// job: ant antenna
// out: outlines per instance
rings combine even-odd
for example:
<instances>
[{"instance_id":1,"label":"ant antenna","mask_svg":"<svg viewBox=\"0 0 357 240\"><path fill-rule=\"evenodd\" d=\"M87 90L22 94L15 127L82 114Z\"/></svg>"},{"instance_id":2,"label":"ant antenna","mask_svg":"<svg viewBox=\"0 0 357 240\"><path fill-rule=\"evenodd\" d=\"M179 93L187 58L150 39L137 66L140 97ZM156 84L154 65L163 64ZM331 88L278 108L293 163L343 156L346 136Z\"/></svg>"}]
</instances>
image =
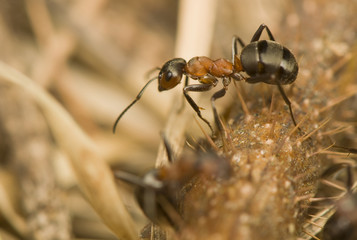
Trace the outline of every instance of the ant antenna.
<instances>
[{"instance_id":1,"label":"ant antenna","mask_svg":"<svg viewBox=\"0 0 357 240\"><path fill-rule=\"evenodd\" d=\"M113 126L113 134L115 134L116 128L117 125L120 120L125 113L140 99L144 91L150 83L152 83L155 79L156 81L157 77L150 79L141 90L137 96L136 96L135 100L124 109L118 117L115 122Z\"/></svg>"},{"instance_id":2,"label":"ant antenna","mask_svg":"<svg viewBox=\"0 0 357 240\"><path fill-rule=\"evenodd\" d=\"M156 71L160 71L162 69L158 67L156 67L146 72L145 77L147 80L149 78L152 73Z\"/></svg>"}]
</instances>

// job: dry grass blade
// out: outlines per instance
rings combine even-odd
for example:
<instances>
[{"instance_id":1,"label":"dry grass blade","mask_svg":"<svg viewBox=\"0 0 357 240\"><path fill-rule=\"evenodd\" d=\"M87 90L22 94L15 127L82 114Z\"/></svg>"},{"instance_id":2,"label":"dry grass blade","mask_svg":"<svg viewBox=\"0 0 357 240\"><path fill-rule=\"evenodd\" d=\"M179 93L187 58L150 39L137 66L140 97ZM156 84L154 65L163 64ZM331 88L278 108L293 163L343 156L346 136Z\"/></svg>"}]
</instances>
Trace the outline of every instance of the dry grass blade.
<instances>
[{"instance_id":1,"label":"dry grass blade","mask_svg":"<svg viewBox=\"0 0 357 240\"><path fill-rule=\"evenodd\" d=\"M57 142L61 147L70 157L73 169L76 174L78 182L92 206L107 225L118 237L126 239L135 239L135 226L122 201L117 191L112 174L108 166L102 160L94 144L78 126L65 110L49 95L28 78L7 65L0 63L0 75L1 79L13 84L15 84L27 91L41 108L45 116Z\"/></svg>"},{"instance_id":2,"label":"dry grass blade","mask_svg":"<svg viewBox=\"0 0 357 240\"><path fill-rule=\"evenodd\" d=\"M18 234L23 237L26 236L28 230L28 226L26 226L26 222L25 221L20 215L15 212L14 206L9 197L1 181L0 184L0 210L2 217L6 219L13 227Z\"/></svg>"},{"instance_id":3,"label":"dry grass blade","mask_svg":"<svg viewBox=\"0 0 357 240\"><path fill-rule=\"evenodd\" d=\"M178 33L175 54L177 56L185 58L189 58L197 55L201 56L208 55L211 44L215 20L215 15L217 0L201 0L195 1L185 0L181 0L179 8ZM182 147L185 126L191 115L186 111L179 111L180 107L177 100L181 98L181 101L185 101L184 100L180 92L180 96L176 94L175 100L173 101L171 113L165 128L165 133L173 146L175 152L180 152ZM156 161L156 166L166 164L166 154L163 146L161 143ZM192 107L185 103L186 105L185 110ZM205 21L201 21L201 19L205 19Z\"/></svg>"}]
</instances>

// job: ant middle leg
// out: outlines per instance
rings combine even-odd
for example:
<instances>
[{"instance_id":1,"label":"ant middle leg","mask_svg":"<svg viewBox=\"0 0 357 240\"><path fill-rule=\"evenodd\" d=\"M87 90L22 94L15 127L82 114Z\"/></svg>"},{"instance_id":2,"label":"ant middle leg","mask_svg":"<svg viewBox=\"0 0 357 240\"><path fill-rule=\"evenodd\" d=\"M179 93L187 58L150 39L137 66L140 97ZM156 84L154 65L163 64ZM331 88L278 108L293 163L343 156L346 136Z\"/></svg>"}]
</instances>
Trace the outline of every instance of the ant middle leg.
<instances>
[{"instance_id":1,"label":"ant middle leg","mask_svg":"<svg viewBox=\"0 0 357 240\"><path fill-rule=\"evenodd\" d=\"M222 88L222 89L213 94L213 96L211 98L211 103L213 111L214 116L214 120L216 125L219 132L220 133L222 133L224 130L223 126L221 122L215 105L215 100L222 97L226 94L226 88Z\"/></svg>"},{"instance_id":2,"label":"ant middle leg","mask_svg":"<svg viewBox=\"0 0 357 240\"><path fill-rule=\"evenodd\" d=\"M203 92L208 91L215 85L211 83L207 83L209 84L195 84L184 87L183 92L186 99L191 106L195 111L199 117L200 118L208 125L212 133L214 132L212 127L208 120L202 117L201 113L200 108L195 102L189 95L188 92L192 91L195 92Z\"/></svg>"},{"instance_id":3,"label":"ant middle leg","mask_svg":"<svg viewBox=\"0 0 357 240\"><path fill-rule=\"evenodd\" d=\"M160 134L162 138L163 142L167 155L168 160L171 165L174 161L174 154L171 146L168 139L167 138L165 134L166 133L161 132Z\"/></svg>"},{"instance_id":4,"label":"ant middle leg","mask_svg":"<svg viewBox=\"0 0 357 240\"><path fill-rule=\"evenodd\" d=\"M259 40L262 32L265 28L267 32L270 40L275 41L275 40L270 30L267 25L263 24L261 24L253 36L251 40L251 42L254 42Z\"/></svg>"}]
</instances>

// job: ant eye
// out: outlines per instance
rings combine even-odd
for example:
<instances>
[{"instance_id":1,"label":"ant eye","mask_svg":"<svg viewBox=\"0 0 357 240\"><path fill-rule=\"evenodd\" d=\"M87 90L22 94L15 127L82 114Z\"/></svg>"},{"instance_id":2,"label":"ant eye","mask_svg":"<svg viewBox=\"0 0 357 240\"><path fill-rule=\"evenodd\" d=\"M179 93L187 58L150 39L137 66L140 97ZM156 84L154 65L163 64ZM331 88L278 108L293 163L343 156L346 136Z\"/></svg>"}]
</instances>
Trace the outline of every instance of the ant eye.
<instances>
[{"instance_id":1,"label":"ant eye","mask_svg":"<svg viewBox=\"0 0 357 240\"><path fill-rule=\"evenodd\" d=\"M165 80L168 81L170 81L173 76L172 72L170 71L169 70L166 74Z\"/></svg>"}]
</instances>

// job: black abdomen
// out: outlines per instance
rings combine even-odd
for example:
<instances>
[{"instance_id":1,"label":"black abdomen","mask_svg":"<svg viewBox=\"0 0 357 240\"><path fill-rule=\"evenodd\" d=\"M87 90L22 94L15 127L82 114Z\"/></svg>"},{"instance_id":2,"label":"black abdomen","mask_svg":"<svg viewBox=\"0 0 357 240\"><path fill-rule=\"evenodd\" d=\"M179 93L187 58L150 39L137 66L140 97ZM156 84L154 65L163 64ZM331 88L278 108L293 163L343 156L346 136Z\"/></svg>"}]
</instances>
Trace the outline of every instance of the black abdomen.
<instances>
[{"instance_id":1,"label":"black abdomen","mask_svg":"<svg viewBox=\"0 0 357 240\"><path fill-rule=\"evenodd\" d=\"M292 83L296 78L298 71L298 66L294 56L288 49L284 47L280 44L274 41L266 40L259 41L253 42L244 47L241 53L241 62L244 70L251 78L251 83L258 82L263 82L276 85L277 81L283 85Z\"/></svg>"}]
</instances>

